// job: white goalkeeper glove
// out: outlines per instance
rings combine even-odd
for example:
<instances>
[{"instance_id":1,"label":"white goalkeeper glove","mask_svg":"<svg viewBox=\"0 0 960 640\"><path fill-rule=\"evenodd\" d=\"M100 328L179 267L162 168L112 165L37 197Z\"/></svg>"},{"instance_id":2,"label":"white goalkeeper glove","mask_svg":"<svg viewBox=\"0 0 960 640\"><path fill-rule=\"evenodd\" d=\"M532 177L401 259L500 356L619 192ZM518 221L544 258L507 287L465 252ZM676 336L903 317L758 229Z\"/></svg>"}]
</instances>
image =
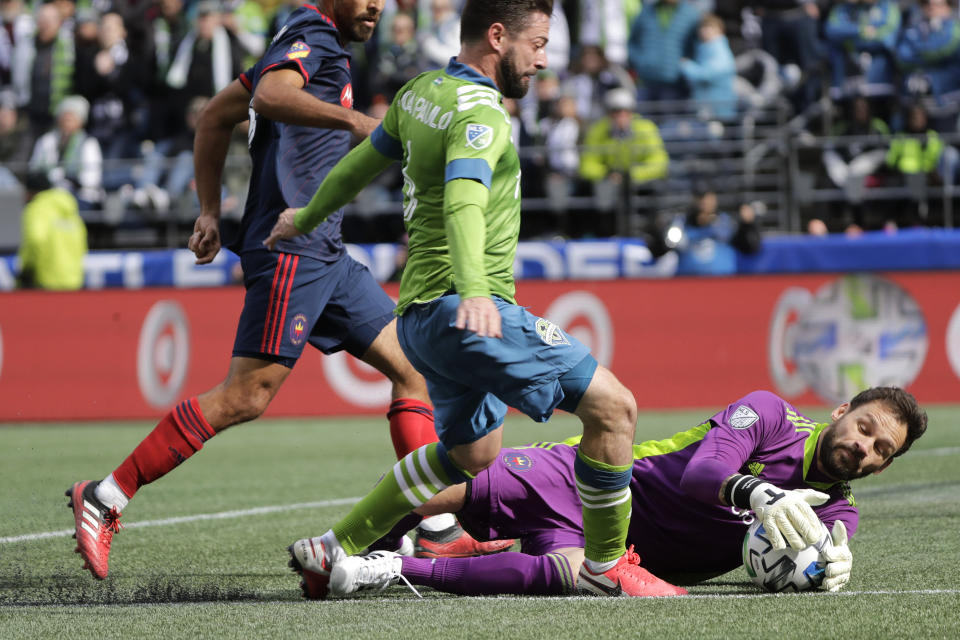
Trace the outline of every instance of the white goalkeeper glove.
<instances>
[{"instance_id":1,"label":"white goalkeeper glove","mask_svg":"<svg viewBox=\"0 0 960 640\"><path fill-rule=\"evenodd\" d=\"M831 531L831 543L825 546L823 554L827 562L825 569L825 577L820 588L833 592L839 591L849 580L852 567L852 553L848 545L848 536L846 528L842 521L836 520Z\"/></svg>"},{"instance_id":2,"label":"white goalkeeper glove","mask_svg":"<svg viewBox=\"0 0 960 640\"><path fill-rule=\"evenodd\" d=\"M823 530L822 523L811 507L822 504L829 499L829 495L810 489L784 490L751 476L743 475L734 475L728 481L724 491L727 503L742 508L751 508L762 523L773 549L784 549L787 544L795 549L803 549L821 539Z\"/></svg>"}]
</instances>

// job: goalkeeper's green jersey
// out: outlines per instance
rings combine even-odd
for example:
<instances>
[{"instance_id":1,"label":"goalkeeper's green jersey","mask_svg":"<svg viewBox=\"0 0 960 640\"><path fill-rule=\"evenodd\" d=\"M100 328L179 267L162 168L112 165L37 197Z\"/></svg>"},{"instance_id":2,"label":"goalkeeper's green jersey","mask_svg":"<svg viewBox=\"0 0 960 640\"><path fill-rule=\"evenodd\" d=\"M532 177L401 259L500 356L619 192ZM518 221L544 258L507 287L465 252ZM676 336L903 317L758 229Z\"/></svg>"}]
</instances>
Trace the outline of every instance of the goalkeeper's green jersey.
<instances>
[{"instance_id":1,"label":"goalkeeper's green jersey","mask_svg":"<svg viewBox=\"0 0 960 640\"><path fill-rule=\"evenodd\" d=\"M501 102L502 96L491 80L453 59L445 69L427 72L416 77L398 91L379 129L369 138L375 149L386 155L401 158L404 196L403 215L409 239L408 261L404 270L396 313L400 315L409 304L430 301L454 289L462 298L494 295L514 303L513 265L520 224L520 163L511 135L511 119Z\"/></svg>"}]
</instances>

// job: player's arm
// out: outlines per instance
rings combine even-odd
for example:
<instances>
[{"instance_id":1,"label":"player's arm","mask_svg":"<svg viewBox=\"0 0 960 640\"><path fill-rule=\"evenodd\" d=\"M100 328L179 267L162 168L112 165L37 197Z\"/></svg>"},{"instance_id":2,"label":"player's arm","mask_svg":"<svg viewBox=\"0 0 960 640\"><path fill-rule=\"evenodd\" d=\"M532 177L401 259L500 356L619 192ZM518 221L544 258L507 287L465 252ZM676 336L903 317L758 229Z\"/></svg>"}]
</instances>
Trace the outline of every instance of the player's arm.
<instances>
[{"instance_id":1,"label":"player's arm","mask_svg":"<svg viewBox=\"0 0 960 640\"><path fill-rule=\"evenodd\" d=\"M221 186L223 169L233 129L239 123L247 119L250 94L240 80L236 80L215 95L207 104L199 116L194 142L194 168L197 191L201 212L195 223L194 232L187 245L196 254L197 264L209 263L214 259L220 249L219 224L221 209Z\"/></svg>"},{"instance_id":2,"label":"player's arm","mask_svg":"<svg viewBox=\"0 0 960 640\"><path fill-rule=\"evenodd\" d=\"M320 224L330 215L348 203L377 175L395 160L381 153L374 145L370 138L366 138L339 161L325 178L309 203L303 209L289 208L281 213L270 234L263 244L272 251L279 239L287 239L310 232Z\"/></svg>"},{"instance_id":3,"label":"player's arm","mask_svg":"<svg viewBox=\"0 0 960 640\"><path fill-rule=\"evenodd\" d=\"M347 130L359 138L366 138L380 122L360 112L324 101L303 90L305 83L304 76L298 71L291 68L282 68L267 72L260 79L256 86L251 106L256 112L273 121L296 125L330 129Z\"/></svg>"},{"instance_id":4,"label":"player's arm","mask_svg":"<svg viewBox=\"0 0 960 640\"><path fill-rule=\"evenodd\" d=\"M455 286L461 300L457 313L456 327L474 332L483 337L502 337L501 317L492 298L485 276L485 255L486 221L484 215L489 198L489 190L483 183L470 179L456 179L446 182L444 190L444 224L454 275Z\"/></svg>"}]
</instances>

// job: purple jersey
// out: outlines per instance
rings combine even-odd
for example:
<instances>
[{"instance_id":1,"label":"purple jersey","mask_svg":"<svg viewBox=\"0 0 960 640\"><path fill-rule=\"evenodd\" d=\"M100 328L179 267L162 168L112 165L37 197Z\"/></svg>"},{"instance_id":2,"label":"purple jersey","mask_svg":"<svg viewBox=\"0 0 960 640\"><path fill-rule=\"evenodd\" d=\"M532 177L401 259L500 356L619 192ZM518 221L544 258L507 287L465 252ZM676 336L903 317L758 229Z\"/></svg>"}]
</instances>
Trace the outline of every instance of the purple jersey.
<instances>
[{"instance_id":1,"label":"purple jersey","mask_svg":"<svg viewBox=\"0 0 960 640\"><path fill-rule=\"evenodd\" d=\"M635 461L631 483L632 512L627 544L634 545L645 567L655 573L719 574L742 566L741 549L747 528L754 518L753 512L724 506L719 500L719 488L724 479L736 473L753 474L784 489L814 488L830 494L830 501L814 509L828 527L837 519L843 520L852 536L859 521L848 483L833 483L818 473L813 458L818 437L827 425L813 423L776 395L759 390L744 397L700 425L662 441L650 441L634 446ZM471 481L467 504L458 515L462 525L479 539L519 537L525 553L540 555L560 548L582 546L582 514L574 478L575 438L567 444L543 443L502 451L496 462Z\"/></svg>"},{"instance_id":2,"label":"purple jersey","mask_svg":"<svg viewBox=\"0 0 960 640\"><path fill-rule=\"evenodd\" d=\"M229 247L237 253L263 249L262 242L269 234L280 212L289 207L301 207L307 204L328 172L350 149L350 133L345 130L300 126L271 121L251 109L249 146L252 162L252 173L239 237ZM270 44L261 60L240 76L240 80L252 95L264 74L283 68L294 69L303 75L307 92L323 101L348 108L353 107L349 51L340 43L338 30L332 20L310 4L295 11ZM329 263L344 253L340 227L343 212L339 210L310 233L276 243L278 251L306 256Z\"/></svg>"}]
</instances>

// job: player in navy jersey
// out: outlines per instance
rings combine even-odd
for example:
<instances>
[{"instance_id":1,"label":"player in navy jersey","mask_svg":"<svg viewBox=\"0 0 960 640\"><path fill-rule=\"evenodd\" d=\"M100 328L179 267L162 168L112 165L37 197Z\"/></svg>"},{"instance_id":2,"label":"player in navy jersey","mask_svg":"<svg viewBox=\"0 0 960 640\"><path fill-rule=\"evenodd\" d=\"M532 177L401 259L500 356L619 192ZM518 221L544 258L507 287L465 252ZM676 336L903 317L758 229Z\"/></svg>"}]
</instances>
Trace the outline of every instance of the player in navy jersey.
<instances>
[{"instance_id":1,"label":"player in navy jersey","mask_svg":"<svg viewBox=\"0 0 960 640\"><path fill-rule=\"evenodd\" d=\"M205 442L223 429L261 416L308 343L326 354L345 350L378 369L394 383L388 421L398 457L435 440L432 410L424 380L407 361L398 344L392 302L366 268L347 255L340 235L340 211L310 234L278 244L274 252L262 246L281 210L307 204L328 171L350 149L351 137L366 137L379 122L353 110L349 43L369 40L379 19L384 0L325 0L317 6L307 5L295 11L274 38L261 60L210 100L200 117L195 140L195 171L201 211L188 245L201 265L212 261L220 250L219 220L222 170L231 134L236 124L248 120L252 175L240 232L230 247L240 255L246 291L227 378L212 390L180 402L113 472L101 482L77 482L68 492L75 517L77 549L95 578L107 576L110 545L121 511L141 486L160 478L204 446ZM475 551L498 551L504 543L478 545L455 526L455 542Z\"/></svg>"},{"instance_id":2,"label":"player in navy jersey","mask_svg":"<svg viewBox=\"0 0 960 640\"><path fill-rule=\"evenodd\" d=\"M926 430L927 416L910 394L898 388L880 387L866 390L832 411L832 423L815 423L771 392L756 391L738 400L699 425L665 440L635 444L631 485L632 513L627 542L640 556L642 566L656 576L682 583L698 582L742 566L741 550L747 526L761 518L774 546L803 547L821 536L821 521L833 531L822 588L836 592L848 581L853 563L847 536L856 532L859 516L848 481L883 471ZM418 510L424 514L436 509L456 511L463 526L480 539L514 536L521 540L522 552L475 558L401 558L386 551L351 557L333 566L329 589L333 596L396 582L402 576L407 582L465 595L572 593L582 553L583 537L580 506L573 471L577 438L563 443L543 443L503 450L495 463L467 483L449 488ZM665 582L661 595L672 595Z\"/></svg>"}]
</instances>

